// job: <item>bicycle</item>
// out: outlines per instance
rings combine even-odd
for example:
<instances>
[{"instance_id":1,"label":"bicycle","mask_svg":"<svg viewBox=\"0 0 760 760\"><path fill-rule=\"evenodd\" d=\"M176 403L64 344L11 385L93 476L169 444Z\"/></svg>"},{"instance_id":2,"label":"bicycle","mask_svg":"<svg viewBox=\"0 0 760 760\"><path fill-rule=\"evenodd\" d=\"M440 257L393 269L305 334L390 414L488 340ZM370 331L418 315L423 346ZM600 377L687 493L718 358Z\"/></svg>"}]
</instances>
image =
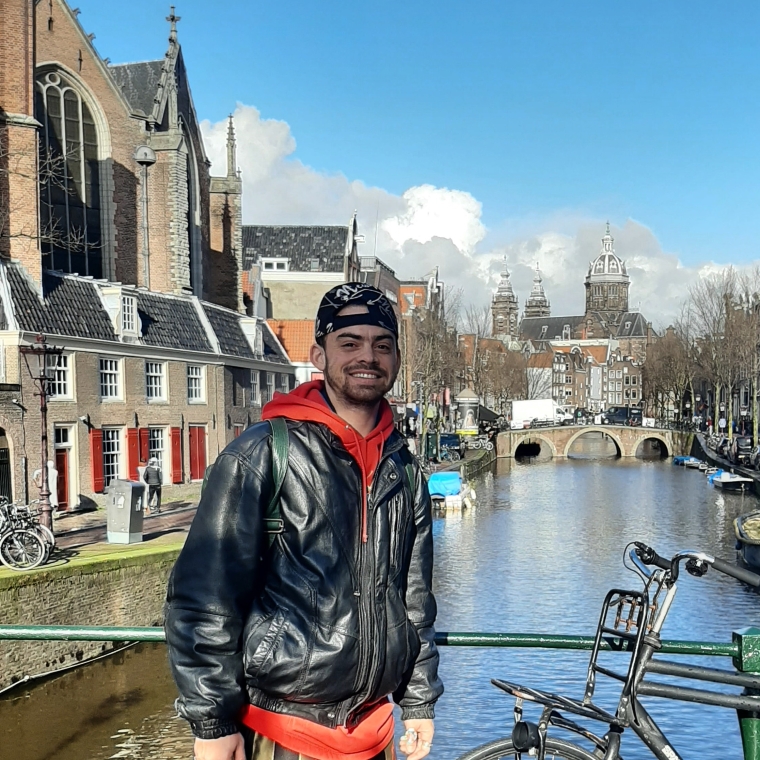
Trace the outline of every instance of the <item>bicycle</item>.
<instances>
[{"instance_id":1,"label":"bicycle","mask_svg":"<svg viewBox=\"0 0 760 760\"><path fill-rule=\"evenodd\" d=\"M625 547L633 566L623 563L644 581L644 591L612 589L605 597L590 658L583 698L579 700L497 679L490 682L498 688L515 697L514 726L511 736L487 743L461 756L458 760L498 760L528 756L543 760L621 760L620 747L623 732L630 727L657 760L683 760L639 701L639 696L658 697L760 713L760 695L754 697L753 690L760 689L760 675L682 664L653 658L661 644L660 632L674 600L681 562L690 575L701 578L710 567L756 587L760 586L760 576L700 551L681 551L668 560L643 543L635 542ZM728 694L645 680L649 674L654 674L745 687L747 694ZM622 683L620 698L614 713L599 707L593 701L598 674ZM627 672L621 674L598 663L603 640L609 643L612 649L632 652ZM605 723L610 727L602 737L564 716L563 712ZM563 730L588 741L590 749L571 741L547 735L550 728ZM523 720L523 707L527 701L542 707L538 724Z\"/></svg>"},{"instance_id":2,"label":"bicycle","mask_svg":"<svg viewBox=\"0 0 760 760\"><path fill-rule=\"evenodd\" d=\"M55 541L51 531L38 523L26 505L12 504L4 497L0 502L0 562L12 570L26 570L35 568L47 561Z\"/></svg>"},{"instance_id":3,"label":"bicycle","mask_svg":"<svg viewBox=\"0 0 760 760\"><path fill-rule=\"evenodd\" d=\"M456 462L461 460L461 456L460 452L456 449L447 447L441 447L439 454L439 459L442 461L447 461Z\"/></svg>"}]
</instances>

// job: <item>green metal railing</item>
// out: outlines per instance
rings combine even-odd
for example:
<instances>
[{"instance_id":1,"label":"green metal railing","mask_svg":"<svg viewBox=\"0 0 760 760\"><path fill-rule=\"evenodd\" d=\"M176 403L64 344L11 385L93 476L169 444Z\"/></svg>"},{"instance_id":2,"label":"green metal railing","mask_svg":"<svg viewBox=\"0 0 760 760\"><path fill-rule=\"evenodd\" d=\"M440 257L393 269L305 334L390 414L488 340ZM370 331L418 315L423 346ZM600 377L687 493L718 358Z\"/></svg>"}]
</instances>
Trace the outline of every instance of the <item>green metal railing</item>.
<instances>
[{"instance_id":1,"label":"green metal railing","mask_svg":"<svg viewBox=\"0 0 760 760\"><path fill-rule=\"evenodd\" d=\"M0 641L106 641L129 642L165 642L165 631L159 627L113 627L0 625ZM571 650L591 650L595 639L588 636L509 633L457 632L437 632L436 639L438 645L470 647L531 648ZM685 655L732 656L734 666L739 672L760 673L760 629L750 627L733 632L731 643L666 640L661 642L660 652ZM760 714L737 710L745 760L760 760ZM601 647L608 650L621 650L620 640L606 636Z\"/></svg>"},{"instance_id":2,"label":"green metal railing","mask_svg":"<svg viewBox=\"0 0 760 760\"><path fill-rule=\"evenodd\" d=\"M38 626L0 625L0 640L16 640L113 641L160 642L165 640L164 629L159 627L95 627L73 626ZM438 645L475 647L534 648L573 650L591 650L595 638L588 636L509 633L451 632L437 632L436 639ZM723 643L670 640L663 640L661 652L675 654L739 657L740 649L738 642ZM617 649L613 639L605 639L601 648L609 650Z\"/></svg>"}]
</instances>

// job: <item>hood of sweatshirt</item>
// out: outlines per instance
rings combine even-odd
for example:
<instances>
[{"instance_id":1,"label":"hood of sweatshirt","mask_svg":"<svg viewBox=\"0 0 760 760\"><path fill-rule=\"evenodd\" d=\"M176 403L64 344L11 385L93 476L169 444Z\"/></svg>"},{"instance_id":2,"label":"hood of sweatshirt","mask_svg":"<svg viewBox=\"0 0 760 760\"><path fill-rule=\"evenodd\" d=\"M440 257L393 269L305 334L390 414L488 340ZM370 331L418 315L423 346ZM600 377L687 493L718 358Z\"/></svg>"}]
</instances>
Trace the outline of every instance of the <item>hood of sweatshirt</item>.
<instances>
[{"instance_id":1,"label":"hood of sweatshirt","mask_svg":"<svg viewBox=\"0 0 760 760\"><path fill-rule=\"evenodd\" d=\"M381 458L385 442L394 430L394 421L392 409L385 399L381 401L377 424L367 437L363 436L332 410L327 402L324 381L316 380L301 385L288 394L277 393L262 411L262 420L281 417L295 421L311 422L324 425L338 437L348 452L356 461L362 476L362 541L367 542L367 521L368 493Z\"/></svg>"}]
</instances>

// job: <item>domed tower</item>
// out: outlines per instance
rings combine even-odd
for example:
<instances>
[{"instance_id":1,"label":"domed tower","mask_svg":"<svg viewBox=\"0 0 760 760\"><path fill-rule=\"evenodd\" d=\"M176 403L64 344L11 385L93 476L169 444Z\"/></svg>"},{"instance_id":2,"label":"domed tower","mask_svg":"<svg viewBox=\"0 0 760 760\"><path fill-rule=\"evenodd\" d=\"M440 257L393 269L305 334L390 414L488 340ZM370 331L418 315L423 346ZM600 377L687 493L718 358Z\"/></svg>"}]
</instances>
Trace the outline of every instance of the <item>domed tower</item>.
<instances>
[{"instance_id":1,"label":"domed tower","mask_svg":"<svg viewBox=\"0 0 760 760\"><path fill-rule=\"evenodd\" d=\"M538 263L536 265L536 271L530 296L526 299L524 314L525 317L546 317L550 316L550 303L543 288L541 275Z\"/></svg>"},{"instance_id":2,"label":"domed tower","mask_svg":"<svg viewBox=\"0 0 760 760\"><path fill-rule=\"evenodd\" d=\"M617 325L622 317L628 310L630 279L626 270L625 263L615 254L613 246L613 238L610 233L610 226L608 221L606 228L606 232L602 240L602 250L596 260L590 263L588 272L585 279L586 299L586 313L595 312L609 324Z\"/></svg>"},{"instance_id":3,"label":"domed tower","mask_svg":"<svg viewBox=\"0 0 760 760\"><path fill-rule=\"evenodd\" d=\"M507 267L505 256L503 269L497 290L492 299L491 311L492 315L492 333L496 338L507 341L516 336L518 331L518 317L519 313L518 300L513 290L510 280L510 274Z\"/></svg>"}]
</instances>

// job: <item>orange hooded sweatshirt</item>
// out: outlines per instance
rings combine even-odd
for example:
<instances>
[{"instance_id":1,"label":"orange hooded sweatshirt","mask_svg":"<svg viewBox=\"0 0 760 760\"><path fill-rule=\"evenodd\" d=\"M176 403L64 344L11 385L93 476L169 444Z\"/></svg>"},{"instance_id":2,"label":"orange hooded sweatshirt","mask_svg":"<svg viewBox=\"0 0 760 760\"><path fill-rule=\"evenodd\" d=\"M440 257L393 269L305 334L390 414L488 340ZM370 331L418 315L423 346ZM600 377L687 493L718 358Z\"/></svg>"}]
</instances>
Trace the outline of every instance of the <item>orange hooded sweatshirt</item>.
<instances>
[{"instance_id":1,"label":"orange hooded sweatshirt","mask_svg":"<svg viewBox=\"0 0 760 760\"><path fill-rule=\"evenodd\" d=\"M370 711L353 730L340 726L333 729L302 718L271 712L249 704L240 718L245 725L289 750L315 760L370 760L385 749L393 739L394 728L392 703L386 700ZM289 394L277 394L262 412L262 420L281 416L292 420L312 422L325 425L338 437L359 466L362 478L362 542L367 542L367 528L368 494L387 439L393 430L393 413L387 402L382 400L377 425L366 438L331 410L326 399L322 380L303 384Z\"/></svg>"}]
</instances>

